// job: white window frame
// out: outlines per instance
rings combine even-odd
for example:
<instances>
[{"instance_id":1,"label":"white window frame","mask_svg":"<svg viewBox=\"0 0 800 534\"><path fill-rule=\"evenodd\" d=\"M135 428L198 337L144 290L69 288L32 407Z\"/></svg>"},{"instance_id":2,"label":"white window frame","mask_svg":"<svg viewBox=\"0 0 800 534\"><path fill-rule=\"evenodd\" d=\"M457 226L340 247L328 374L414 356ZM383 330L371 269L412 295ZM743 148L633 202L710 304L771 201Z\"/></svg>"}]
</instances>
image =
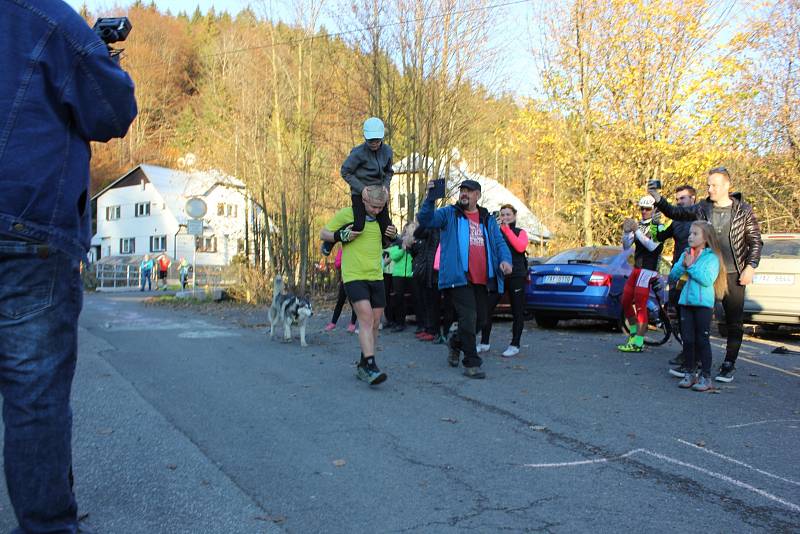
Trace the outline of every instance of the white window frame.
<instances>
[{"instance_id":1,"label":"white window frame","mask_svg":"<svg viewBox=\"0 0 800 534\"><path fill-rule=\"evenodd\" d=\"M167 235L151 235L150 238L150 252L165 252L167 245ZM155 244L159 241L158 245Z\"/></svg>"},{"instance_id":2,"label":"white window frame","mask_svg":"<svg viewBox=\"0 0 800 534\"><path fill-rule=\"evenodd\" d=\"M113 220L117 220L121 218L121 205L112 205L110 206L106 206L106 220L110 221Z\"/></svg>"},{"instance_id":3,"label":"white window frame","mask_svg":"<svg viewBox=\"0 0 800 534\"><path fill-rule=\"evenodd\" d=\"M151 210L151 204L148 200L147 202L139 202L135 204L135 217L143 217L150 216Z\"/></svg>"},{"instance_id":4,"label":"white window frame","mask_svg":"<svg viewBox=\"0 0 800 534\"><path fill-rule=\"evenodd\" d=\"M217 241L216 236L213 235L209 236L196 236L196 248L197 252L202 253L217 253Z\"/></svg>"},{"instance_id":5,"label":"white window frame","mask_svg":"<svg viewBox=\"0 0 800 534\"><path fill-rule=\"evenodd\" d=\"M130 238L120 238L120 255L124 255L135 254L135 236Z\"/></svg>"}]
</instances>

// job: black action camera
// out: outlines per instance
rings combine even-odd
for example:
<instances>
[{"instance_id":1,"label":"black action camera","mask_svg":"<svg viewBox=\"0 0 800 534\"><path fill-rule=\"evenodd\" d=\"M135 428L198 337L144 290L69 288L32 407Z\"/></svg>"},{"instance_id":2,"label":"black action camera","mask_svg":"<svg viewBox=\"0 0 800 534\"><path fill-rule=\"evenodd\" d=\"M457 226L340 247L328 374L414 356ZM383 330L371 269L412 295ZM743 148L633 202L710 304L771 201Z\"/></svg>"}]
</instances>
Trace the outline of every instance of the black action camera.
<instances>
[{"instance_id":1,"label":"black action camera","mask_svg":"<svg viewBox=\"0 0 800 534\"><path fill-rule=\"evenodd\" d=\"M132 27L128 17L119 17L117 18L98 18L93 28L94 32L108 45L121 41L125 41Z\"/></svg>"}]
</instances>

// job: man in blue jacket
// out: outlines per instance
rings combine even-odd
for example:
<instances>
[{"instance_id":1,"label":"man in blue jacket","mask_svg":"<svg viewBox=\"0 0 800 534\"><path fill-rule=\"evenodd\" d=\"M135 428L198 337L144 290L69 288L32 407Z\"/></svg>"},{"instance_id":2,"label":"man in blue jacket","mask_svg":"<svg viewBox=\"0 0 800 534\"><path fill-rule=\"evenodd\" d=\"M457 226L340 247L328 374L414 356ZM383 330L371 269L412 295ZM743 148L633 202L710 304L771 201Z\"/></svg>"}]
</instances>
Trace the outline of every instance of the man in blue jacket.
<instances>
[{"instance_id":1,"label":"man in blue jacket","mask_svg":"<svg viewBox=\"0 0 800 534\"><path fill-rule=\"evenodd\" d=\"M125 135L137 112L132 80L110 56L107 47L74 10L60 0L0 0L0 161L0 391L3 395L5 432L4 467L9 496L20 527L13 533L73 533L78 531L77 506L72 489L71 456L72 417L70 396L77 355L77 320L82 304L82 287L79 266L89 248L91 224L89 184L90 141L104 141Z\"/></svg>"},{"instance_id":2,"label":"man in blue jacket","mask_svg":"<svg viewBox=\"0 0 800 534\"><path fill-rule=\"evenodd\" d=\"M428 193L417 216L421 226L441 229L440 252L439 288L449 293L458 318L458 332L451 338L448 362L452 367L458 367L460 352L464 353L464 374L471 378L485 378L485 373L481 370L482 360L477 354L476 333L480 331L487 320L489 291L503 292L503 275L512 272L511 254L496 221L485 208L477 206L481 195L481 186L479 182L467 179L461 183L458 203L435 209L435 202L430 193L435 181L428 181Z\"/></svg>"}]
</instances>

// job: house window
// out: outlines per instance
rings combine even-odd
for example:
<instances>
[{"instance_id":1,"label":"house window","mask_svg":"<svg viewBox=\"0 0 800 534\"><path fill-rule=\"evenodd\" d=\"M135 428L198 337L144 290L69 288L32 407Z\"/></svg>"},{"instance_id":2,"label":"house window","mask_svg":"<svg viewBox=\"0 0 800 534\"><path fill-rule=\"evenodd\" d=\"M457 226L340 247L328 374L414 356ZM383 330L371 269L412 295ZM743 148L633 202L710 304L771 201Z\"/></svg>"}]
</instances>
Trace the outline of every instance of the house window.
<instances>
[{"instance_id":1,"label":"house window","mask_svg":"<svg viewBox=\"0 0 800 534\"><path fill-rule=\"evenodd\" d=\"M120 254L135 254L135 238L120 238Z\"/></svg>"},{"instance_id":2,"label":"house window","mask_svg":"<svg viewBox=\"0 0 800 534\"><path fill-rule=\"evenodd\" d=\"M158 236L150 236L150 252L161 252L166 251L167 235L160 235Z\"/></svg>"},{"instance_id":3,"label":"house window","mask_svg":"<svg viewBox=\"0 0 800 534\"><path fill-rule=\"evenodd\" d=\"M121 210L121 206L117 205L113 206L106 206L106 220L115 220L120 219Z\"/></svg>"},{"instance_id":4,"label":"house window","mask_svg":"<svg viewBox=\"0 0 800 534\"><path fill-rule=\"evenodd\" d=\"M218 203L217 208L217 215L220 216L236 218L238 215L238 206L232 204Z\"/></svg>"},{"instance_id":5,"label":"house window","mask_svg":"<svg viewBox=\"0 0 800 534\"><path fill-rule=\"evenodd\" d=\"M135 216L138 217L150 216L150 202L139 202L141 203L136 203L135 208Z\"/></svg>"},{"instance_id":6,"label":"house window","mask_svg":"<svg viewBox=\"0 0 800 534\"><path fill-rule=\"evenodd\" d=\"M196 239L196 248L197 252L202 252L213 253L217 252L217 241L215 236L197 236Z\"/></svg>"}]
</instances>

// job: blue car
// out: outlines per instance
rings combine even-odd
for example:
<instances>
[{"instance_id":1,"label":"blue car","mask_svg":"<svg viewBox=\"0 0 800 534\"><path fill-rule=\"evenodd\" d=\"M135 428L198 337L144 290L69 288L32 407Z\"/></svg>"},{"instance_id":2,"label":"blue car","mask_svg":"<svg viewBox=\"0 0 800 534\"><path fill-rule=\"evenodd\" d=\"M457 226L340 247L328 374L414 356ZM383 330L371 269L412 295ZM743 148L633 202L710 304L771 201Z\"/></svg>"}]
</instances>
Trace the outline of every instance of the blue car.
<instances>
[{"instance_id":1,"label":"blue car","mask_svg":"<svg viewBox=\"0 0 800 534\"><path fill-rule=\"evenodd\" d=\"M622 312L621 299L624 286L632 270L633 250L624 251L621 247L593 246L567 250L551 257L542 264L532 265L529 269L531 283L526 287L526 308L534 317L538 325L544 328L555 328L559 320L586 318L610 321L615 325L622 325ZM660 298L666 303L667 277L670 263L662 258L659 268L661 281ZM657 308L652 290L649 306Z\"/></svg>"}]
</instances>

